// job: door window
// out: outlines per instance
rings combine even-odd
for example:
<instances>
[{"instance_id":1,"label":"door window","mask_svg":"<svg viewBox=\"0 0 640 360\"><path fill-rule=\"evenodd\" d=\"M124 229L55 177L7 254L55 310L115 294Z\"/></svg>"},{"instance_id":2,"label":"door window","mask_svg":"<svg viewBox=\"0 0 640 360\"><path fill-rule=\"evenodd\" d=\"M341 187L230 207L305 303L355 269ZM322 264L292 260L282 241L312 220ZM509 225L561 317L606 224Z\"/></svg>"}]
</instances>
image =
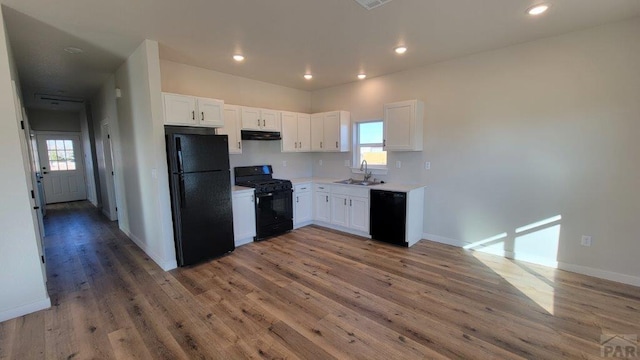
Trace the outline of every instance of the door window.
<instances>
[{"instance_id":1,"label":"door window","mask_svg":"<svg viewBox=\"0 0 640 360\"><path fill-rule=\"evenodd\" d=\"M67 171L76 170L76 163L73 145L73 140L47 140L46 142L50 171Z\"/></svg>"}]
</instances>

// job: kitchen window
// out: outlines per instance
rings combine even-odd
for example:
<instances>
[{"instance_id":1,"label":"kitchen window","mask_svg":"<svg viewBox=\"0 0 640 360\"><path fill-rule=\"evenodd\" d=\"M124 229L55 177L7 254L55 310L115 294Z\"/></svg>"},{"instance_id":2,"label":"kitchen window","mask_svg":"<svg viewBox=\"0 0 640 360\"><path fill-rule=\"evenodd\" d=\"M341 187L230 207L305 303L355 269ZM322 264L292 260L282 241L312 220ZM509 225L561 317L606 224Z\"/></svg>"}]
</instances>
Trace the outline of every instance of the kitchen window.
<instances>
[{"instance_id":1,"label":"kitchen window","mask_svg":"<svg viewBox=\"0 0 640 360\"><path fill-rule=\"evenodd\" d=\"M387 153L383 148L383 123L381 119L376 121L358 122L355 127L355 135L354 168L359 167L362 161L366 160L369 167L374 168L386 168L387 162Z\"/></svg>"}]
</instances>

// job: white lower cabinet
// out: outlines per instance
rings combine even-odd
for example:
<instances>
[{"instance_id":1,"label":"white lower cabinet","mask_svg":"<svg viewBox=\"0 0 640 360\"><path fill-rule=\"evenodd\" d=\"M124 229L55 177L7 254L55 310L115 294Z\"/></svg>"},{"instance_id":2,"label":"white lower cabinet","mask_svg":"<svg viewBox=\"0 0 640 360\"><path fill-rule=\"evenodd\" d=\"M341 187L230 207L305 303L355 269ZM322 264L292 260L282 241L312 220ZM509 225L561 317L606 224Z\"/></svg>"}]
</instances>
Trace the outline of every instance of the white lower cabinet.
<instances>
[{"instance_id":1,"label":"white lower cabinet","mask_svg":"<svg viewBox=\"0 0 640 360\"><path fill-rule=\"evenodd\" d=\"M342 186L333 185L331 195L331 224L369 234L369 200L368 189L354 188L350 188Z\"/></svg>"},{"instance_id":2,"label":"white lower cabinet","mask_svg":"<svg viewBox=\"0 0 640 360\"><path fill-rule=\"evenodd\" d=\"M234 191L232 196L233 222L235 246L240 246L252 242L256 234L255 197L253 189L249 190L243 191Z\"/></svg>"},{"instance_id":3,"label":"white lower cabinet","mask_svg":"<svg viewBox=\"0 0 640 360\"><path fill-rule=\"evenodd\" d=\"M313 214L314 220L327 223L331 222L330 213L331 215L330 206L330 186L322 184L314 184L313 203L314 210Z\"/></svg>"},{"instance_id":4,"label":"white lower cabinet","mask_svg":"<svg viewBox=\"0 0 640 360\"><path fill-rule=\"evenodd\" d=\"M293 200L294 202L294 228L298 228L310 224L313 219L313 200L312 183L306 183L304 184L298 184L294 186Z\"/></svg>"}]
</instances>

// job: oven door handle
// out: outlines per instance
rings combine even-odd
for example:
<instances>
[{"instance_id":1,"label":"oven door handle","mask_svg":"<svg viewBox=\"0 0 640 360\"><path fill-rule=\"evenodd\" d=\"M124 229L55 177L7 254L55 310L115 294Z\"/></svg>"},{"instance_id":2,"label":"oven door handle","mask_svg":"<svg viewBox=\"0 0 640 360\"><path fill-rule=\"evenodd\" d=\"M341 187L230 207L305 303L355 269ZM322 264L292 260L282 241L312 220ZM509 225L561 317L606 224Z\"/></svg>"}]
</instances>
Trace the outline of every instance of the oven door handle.
<instances>
[{"instance_id":1,"label":"oven door handle","mask_svg":"<svg viewBox=\"0 0 640 360\"><path fill-rule=\"evenodd\" d=\"M262 194L257 194L256 196L257 198L266 197L273 196L273 193L264 193Z\"/></svg>"}]
</instances>

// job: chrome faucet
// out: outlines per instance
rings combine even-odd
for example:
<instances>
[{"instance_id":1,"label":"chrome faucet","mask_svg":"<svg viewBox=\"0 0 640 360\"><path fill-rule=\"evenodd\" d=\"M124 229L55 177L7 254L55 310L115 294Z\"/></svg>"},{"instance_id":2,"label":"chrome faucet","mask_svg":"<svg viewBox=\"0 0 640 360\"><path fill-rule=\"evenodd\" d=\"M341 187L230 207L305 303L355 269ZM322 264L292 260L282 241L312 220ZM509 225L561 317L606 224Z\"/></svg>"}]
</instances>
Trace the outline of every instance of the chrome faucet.
<instances>
[{"instance_id":1,"label":"chrome faucet","mask_svg":"<svg viewBox=\"0 0 640 360\"><path fill-rule=\"evenodd\" d=\"M364 182L369 181L372 175L372 172L368 171L368 165L366 160L362 160L360 168L361 169L359 170L364 172Z\"/></svg>"}]
</instances>

